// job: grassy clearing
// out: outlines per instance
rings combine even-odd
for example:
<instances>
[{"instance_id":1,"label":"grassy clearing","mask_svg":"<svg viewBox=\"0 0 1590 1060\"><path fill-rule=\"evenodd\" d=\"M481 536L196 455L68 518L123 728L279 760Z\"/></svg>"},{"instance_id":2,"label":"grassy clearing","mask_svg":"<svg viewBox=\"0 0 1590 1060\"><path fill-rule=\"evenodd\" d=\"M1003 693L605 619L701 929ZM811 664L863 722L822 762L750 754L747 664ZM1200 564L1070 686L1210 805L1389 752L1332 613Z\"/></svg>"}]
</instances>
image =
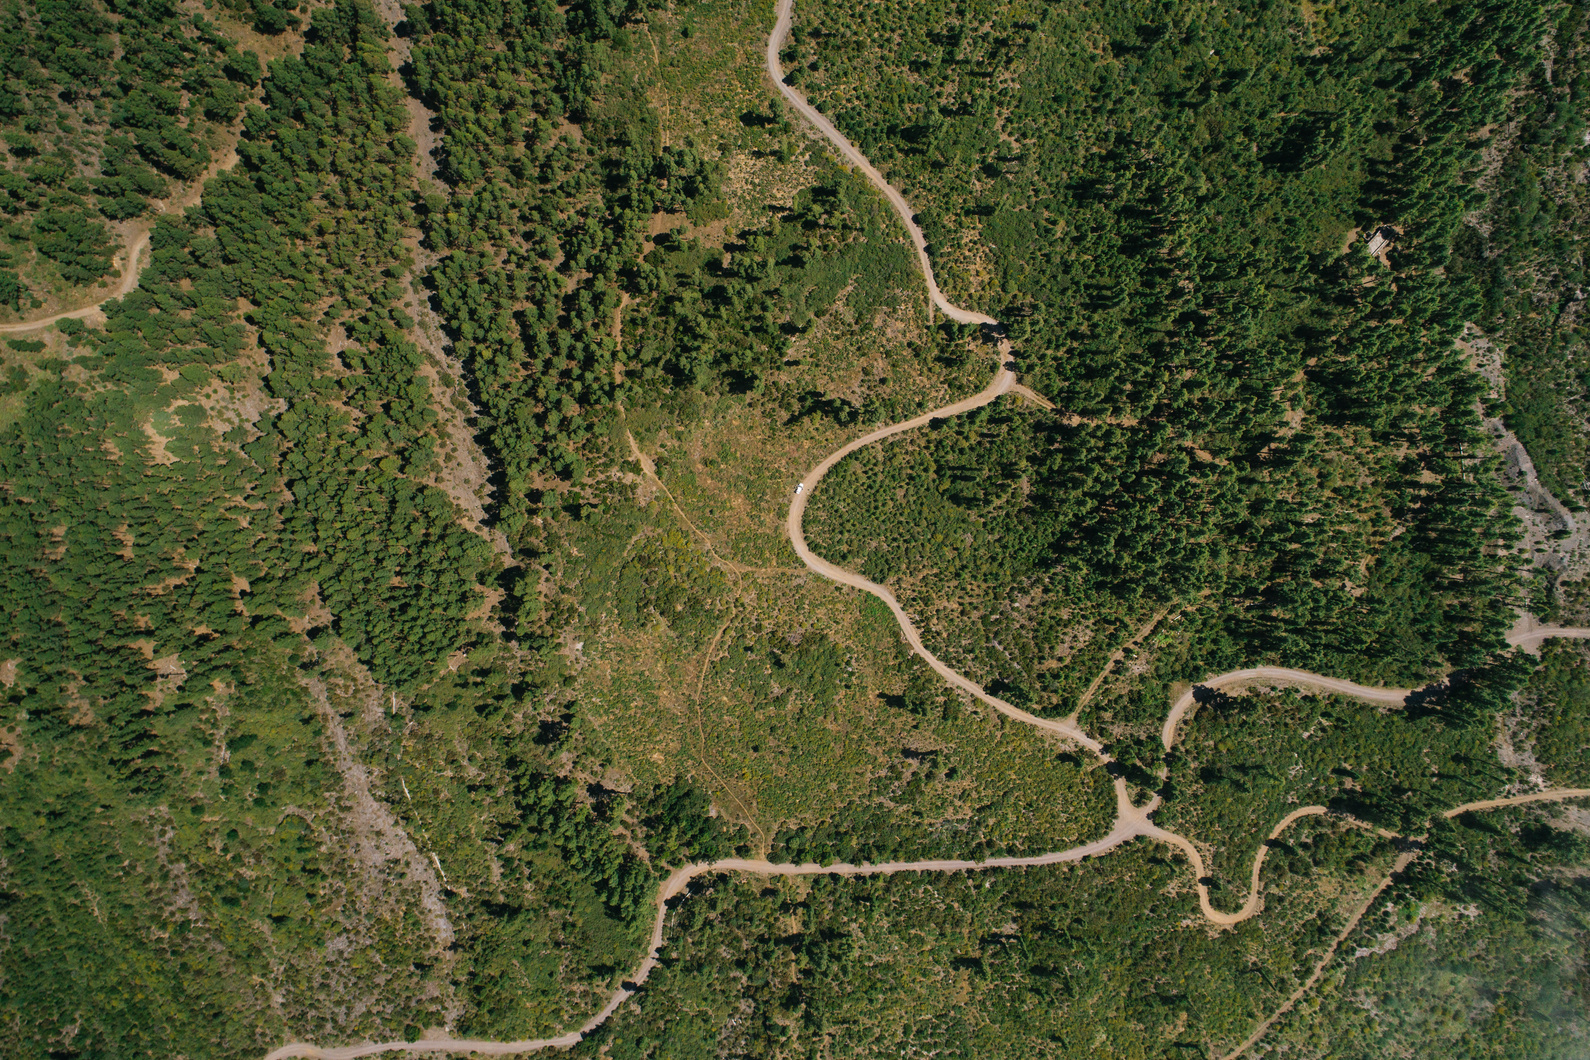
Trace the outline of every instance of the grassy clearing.
<instances>
[{"instance_id":1,"label":"grassy clearing","mask_svg":"<svg viewBox=\"0 0 1590 1060\"><path fill-rule=\"evenodd\" d=\"M1058 849L1096 832L1111 813L1107 779L1070 750L946 695L937 679L916 671L906 657L893 618L876 603L790 567L739 574L717 569L664 499L654 495L634 521L612 512L572 542L576 551L603 558L584 570L584 621L571 636L568 656L575 692L609 756L647 784L687 771L716 792L720 810L746 822L763 837L839 818L863 849L870 840L856 813L901 807L903 819L937 826L945 842L1035 850ZM643 570L653 569L658 546L669 551L667 584L639 585Z\"/></svg>"}]
</instances>

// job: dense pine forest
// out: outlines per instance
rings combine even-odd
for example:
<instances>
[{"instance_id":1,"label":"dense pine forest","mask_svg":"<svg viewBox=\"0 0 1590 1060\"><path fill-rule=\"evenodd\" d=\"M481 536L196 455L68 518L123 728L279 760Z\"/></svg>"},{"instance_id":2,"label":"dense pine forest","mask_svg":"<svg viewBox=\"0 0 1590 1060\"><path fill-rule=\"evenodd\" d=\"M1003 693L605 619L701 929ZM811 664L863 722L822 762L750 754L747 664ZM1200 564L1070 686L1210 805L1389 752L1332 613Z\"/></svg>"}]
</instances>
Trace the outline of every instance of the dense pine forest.
<instances>
[{"instance_id":1,"label":"dense pine forest","mask_svg":"<svg viewBox=\"0 0 1590 1060\"><path fill-rule=\"evenodd\" d=\"M666 908L664 957L643 988L573 1050L580 1057L1225 1056L1323 969L1253 1055L1579 1056L1585 1048L1586 849L1580 812L1549 803L1442 816L1451 806L1590 778L1590 655L1566 642L1532 655L1506 647L1518 615L1588 625L1576 529L1551 530L1497 450L1494 421L1522 442L1548 495L1582 516L1590 452L1583 325L1587 5L1513 2L1007 5L1003 0L851 5L799 0L784 70L913 203L947 295L1003 322L979 331L932 311L905 231L881 196L781 103L760 66L772 8L700 2L0 0L0 1042L6 1055L257 1057L284 1043L557 1036L596 1013L644 954L660 883L679 865L734 856L800 862L1006 857L1066 849L1109 831L1115 775L1202 850L1213 907L1238 909L1262 848L1262 914L1220 931L1203 920L1184 855L1143 838L1073 865L867 878L700 875ZM975 393L1006 355L1028 389L848 456L816 488L804 529L816 553L890 587L943 660L1018 708L1077 721L1106 744L1109 764L963 697L905 648L889 610L802 567L783 529L793 483L850 438ZM1265 663L1420 690L1400 708L1269 686L1207 693L1168 751L1159 730L1171 700L1210 674ZM1312 802L1333 810L1266 840L1280 816Z\"/></svg>"},{"instance_id":2,"label":"dense pine forest","mask_svg":"<svg viewBox=\"0 0 1590 1060\"><path fill-rule=\"evenodd\" d=\"M9 4L0 12L0 44L5 88L0 89L0 132L7 152L0 164L0 208L5 224L0 250L0 311L5 320L65 298L91 301L96 282L130 267L126 251L153 211L178 197L224 152L229 130L254 94L262 71L257 53L239 48L213 18L165 3L45 3Z\"/></svg>"},{"instance_id":3,"label":"dense pine forest","mask_svg":"<svg viewBox=\"0 0 1590 1060\"><path fill-rule=\"evenodd\" d=\"M1531 54L1545 14L1513 5L1466 5L1448 21L1429 22L1422 4L1339 12L1303 24L1283 5L1118 31L1106 18L1112 64L1093 61L1081 17L1059 8L1042 21L997 23L1003 32L968 32L1003 8L943 10L947 24L897 8L874 25L812 4L790 53L813 96L924 203L925 228L966 295L1012 325L1026 378L1059 407L1054 416L1004 416L973 436L924 439L922 455L896 472L930 509L945 501L991 531L971 561L1042 594L1067 627L1097 601L1137 597L1214 609L1212 671L1240 655L1403 683L1481 661L1509 625L1508 500L1487 481L1479 401L1486 385L1454 343L1465 322L1481 320L1485 290L1453 254L1475 205L1487 147L1481 129L1502 123L1518 71L1509 63L1460 79L1479 54ZM943 534L950 520L897 507L876 470L856 466L872 497L848 502L836 481L833 546L885 569L890 555L929 556L935 569L955 562L964 534ZM1030 657L981 661L991 675L1032 686L1042 661L1064 647L1039 633ZM1399 232L1382 262L1365 251L1374 232ZM880 503L905 529L852 515ZM1021 482L1019 502L987 495ZM908 70L943 72L908 88ZM1569 37L1579 33L1576 14L1559 12ZM993 610L1001 627L1022 618Z\"/></svg>"}]
</instances>

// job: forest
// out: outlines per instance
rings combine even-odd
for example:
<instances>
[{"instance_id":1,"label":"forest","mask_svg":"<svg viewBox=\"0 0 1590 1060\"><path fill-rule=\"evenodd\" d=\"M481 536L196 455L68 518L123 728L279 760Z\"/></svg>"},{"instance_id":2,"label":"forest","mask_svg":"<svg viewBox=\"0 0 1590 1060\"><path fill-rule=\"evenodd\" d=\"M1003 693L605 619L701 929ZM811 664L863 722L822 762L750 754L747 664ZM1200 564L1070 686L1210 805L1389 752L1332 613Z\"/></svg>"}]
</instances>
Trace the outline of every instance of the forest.
<instances>
[{"instance_id":1,"label":"forest","mask_svg":"<svg viewBox=\"0 0 1590 1060\"><path fill-rule=\"evenodd\" d=\"M992 410L983 426L950 422L899 452L866 454L813 503L812 527L831 554L866 555L878 574L911 581L920 564L956 572L953 584L919 600L925 612L951 597L941 642L984 675L1065 712L1075 707L1076 681L1045 667L1080 617L1122 640L1117 601L1189 609L1210 640L1188 676L1260 660L1406 685L1485 660L1511 622L1516 579L1508 499L1487 467L1478 402L1488 389L1454 341L1486 305L1484 284L1458 260L1489 148L1480 130L1499 122L1524 63L1490 62L1458 92L1452 76L1481 54L1530 54L1547 13L1514 5L1454 5L1451 18L1430 22L1422 5L1341 9L1299 27L1292 7L1252 7L1218 20L1187 14L1133 29L1098 14L1113 62L1078 51L1082 16L1060 10L1028 23L994 5L934 19L878 7L878 29L812 4L785 56L814 100L915 196L950 287L1011 324L1023 375L1058 411ZM996 654L960 643L965 622L1025 630ZM1369 232L1399 232L1385 263L1364 251ZM1578 8L1552 9L1565 40L1580 35ZM975 268L956 248L975 237L992 257ZM1017 590L1041 603L1018 616L1006 604ZM982 17L1001 18L1001 32L964 32ZM1312 53L1289 44L1300 30L1319 43ZM1002 67L1017 72L1019 92L993 75ZM1058 103L1074 97L1100 101L1083 112ZM938 79L906 84L908 70L934 71Z\"/></svg>"},{"instance_id":2,"label":"forest","mask_svg":"<svg viewBox=\"0 0 1590 1060\"><path fill-rule=\"evenodd\" d=\"M87 316L4 338L0 365L0 1039L7 1055L256 1057L291 1039L334 1046L443 1033L503 1040L565 1033L596 1012L639 962L661 880L678 865L733 856L800 862L1031 854L1090 841L1109 828L1114 773L1203 849L1216 908L1237 908L1261 848L1263 914L1221 932L1202 921L1184 858L1148 841L1044 869L794 880L707 873L668 906L660 968L575 1054L619 1057L985 1055L1225 1056L1326 960L1307 1003L1269 1030L1260 1055L1580 1056L1584 1048L1586 901L1578 812L1543 805L1444 817L1458 803L1590 777L1590 673L1583 648L1549 643L1538 660L1504 646L1521 603L1584 620L1573 570L1532 574L1484 420L1499 416L1533 455L1545 488L1583 510L1584 4L1488 2L1188 5L798 4L787 74L911 198L948 297L1000 318L1025 394L856 452L817 487L804 527L815 552L891 587L942 659L1016 706L1077 722L1106 743L1110 767L957 694L905 648L887 608L806 572L782 535L792 482L855 435L976 392L996 363L991 337L932 313L903 227L861 175L837 163L776 98L760 67L771 11L715 1L439 0L381 9L365 1L0 0L0 325L97 301L147 233L137 286ZM1208 674L1266 662L1421 690L1399 709L1266 686L1205 695L1169 751L1158 740L1168 703ZM1261 847L1278 817L1311 801L1330 807Z\"/></svg>"},{"instance_id":3,"label":"forest","mask_svg":"<svg viewBox=\"0 0 1590 1060\"><path fill-rule=\"evenodd\" d=\"M1107 863L968 875L911 875L797 884L723 876L701 881L670 916L674 958L641 996L638 1013L626 1013L583 1042L575 1055L709 1057L721 1050L763 1056L873 1056L920 1047L996 1056L1224 1057L1307 974L1322 944L1343 926L1328 897L1335 876L1356 894L1390 859L1388 846L1355 829L1326 827L1293 833L1286 846L1289 886L1271 897L1264 919L1220 935L1186 914L1192 903L1175 885L1176 868L1146 844L1115 851ZM1421 1055L1436 1049L1469 1057L1574 1056L1588 1033L1573 941L1583 930L1587 893L1557 870L1584 857L1583 837L1553 829L1531 814L1516 812L1465 819L1440 837L1442 860L1400 882L1355 938L1376 955L1347 961L1318 988L1318 1004L1278 1028L1271 1047L1306 1056L1338 1055L1345 1042L1361 1055ZM1473 880L1486 850L1501 852L1507 865Z\"/></svg>"},{"instance_id":4,"label":"forest","mask_svg":"<svg viewBox=\"0 0 1590 1060\"><path fill-rule=\"evenodd\" d=\"M408 873L349 865L332 856L355 828L315 693L350 670L377 681L419 712L455 704L478 720L525 695L507 668L480 667L446 683L435 672L448 654L488 643L492 633L471 617L482 601L481 579L497 562L489 545L457 524L453 500L426 480L435 459L437 419L404 305L413 306L407 236L415 224L411 147L398 91L388 83L387 29L370 8L352 1L316 12L301 55L272 62L259 103L244 113L239 165L210 180L201 205L161 219L151 234L151 263L99 328L66 321L44 356L22 369L25 404L7 426L0 464L9 746L17 751L1 789L5 819L5 888L11 926L4 952L6 1033L22 1053L73 1025L72 1049L236 1055L280 1035L282 1015L261 1002L254 975L279 968L291 1019L312 1011L338 1032L337 1009L321 993L345 997L376 952L394 968L391 1000L357 1018L397 1034L428 1011L437 981L451 991L450 966L433 973L438 958ZM550 752L511 730L493 739L520 748L505 788L510 813L494 842L523 850L525 871L580 880L573 895L542 897L613 928L590 943L598 963L629 952L627 929L654 884L596 807L574 809L574 785L537 770ZM721 848L688 789L641 810L672 854ZM354 954L326 960L325 931L347 930L359 941ZM92 975L79 975L82 951L91 945L104 956ZM38 340L8 340L22 354L44 353ZM389 740L403 735L384 720L374 725Z\"/></svg>"},{"instance_id":5,"label":"forest","mask_svg":"<svg viewBox=\"0 0 1590 1060\"><path fill-rule=\"evenodd\" d=\"M15 0L0 8L0 132L6 150L0 157L0 305L14 313L52 303L61 294L118 274L113 259L125 252L150 212L201 177L219 153L245 102L253 98L262 72L257 54L239 49L214 19L161 0L88 4L51 0Z\"/></svg>"},{"instance_id":6,"label":"forest","mask_svg":"<svg viewBox=\"0 0 1590 1060\"><path fill-rule=\"evenodd\" d=\"M1472 276L1485 300L1469 320L1477 331L1505 350L1506 395L1496 410L1527 447L1545 484L1576 511L1584 508L1587 454L1584 426L1574 410L1583 406L1586 395L1584 325L1580 318L1585 260L1583 219L1588 208L1583 185L1573 176L1585 127L1585 97L1590 88L1582 47L1565 47L1556 52L1549 76L1543 62L1524 71L1520 99L1510 123L1510 133L1492 146L1483 186L1489 194L1481 207L1483 223L1466 225L1453 242L1454 268ZM1554 38L1566 42L1584 34L1584 8L1571 6L1561 11Z\"/></svg>"}]
</instances>

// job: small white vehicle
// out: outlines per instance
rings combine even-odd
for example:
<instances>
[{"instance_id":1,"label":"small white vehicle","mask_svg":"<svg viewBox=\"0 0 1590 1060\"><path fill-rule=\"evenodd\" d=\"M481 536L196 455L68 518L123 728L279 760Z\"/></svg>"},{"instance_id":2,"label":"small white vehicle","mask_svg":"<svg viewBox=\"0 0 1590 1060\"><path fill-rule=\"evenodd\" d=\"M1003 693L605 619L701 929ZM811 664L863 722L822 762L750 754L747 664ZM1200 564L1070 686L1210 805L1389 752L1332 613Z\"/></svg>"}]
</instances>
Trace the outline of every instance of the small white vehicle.
<instances>
[{"instance_id":1,"label":"small white vehicle","mask_svg":"<svg viewBox=\"0 0 1590 1060\"><path fill-rule=\"evenodd\" d=\"M794 493L799 496L803 491L804 483L798 483L795 488Z\"/></svg>"}]
</instances>

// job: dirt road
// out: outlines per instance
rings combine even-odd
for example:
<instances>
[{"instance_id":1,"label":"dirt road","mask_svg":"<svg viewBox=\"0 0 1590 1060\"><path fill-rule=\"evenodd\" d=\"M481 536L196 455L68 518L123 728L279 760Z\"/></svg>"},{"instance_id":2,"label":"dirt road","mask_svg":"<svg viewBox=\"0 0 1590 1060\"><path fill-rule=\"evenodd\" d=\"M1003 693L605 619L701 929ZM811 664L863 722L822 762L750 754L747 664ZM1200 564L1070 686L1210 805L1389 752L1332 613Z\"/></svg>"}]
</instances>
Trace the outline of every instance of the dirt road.
<instances>
[{"instance_id":1,"label":"dirt road","mask_svg":"<svg viewBox=\"0 0 1590 1060\"><path fill-rule=\"evenodd\" d=\"M1191 688L1179 698L1171 708L1162 727L1162 744L1167 750L1173 745L1179 724L1195 707L1199 690L1210 690L1238 684L1259 683L1291 685L1350 696L1367 702L1402 705L1413 690L1365 686L1346 680L1288 668L1266 666L1235 671L1210 677Z\"/></svg>"},{"instance_id":2,"label":"dirt road","mask_svg":"<svg viewBox=\"0 0 1590 1060\"><path fill-rule=\"evenodd\" d=\"M807 503L821 480L839 461L859 449L910 430L984 406L1013 388L1015 374L1001 365L988 386L978 394L905 421L878 429L853 441L826 457L802 479L800 492L794 495L785 524L793 549L804 564L814 572L833 581L867 592L884 602L894 616L908 645L944 680L1009 717L1076 742L1099 755L1103 746L1070 721L1040 718L988 693L979 685L947 666L923 645L918 629L890 590L856 573L837 566L812 553L805 540L802 525Z\"/></svg>"},{"instance_id":3,"label":"dirt road","mask_svg":"<svg viewBox=\"0 0 1590 1060\"><path fill-rule=\"evenodd\" d=\"M1362 918L1396 877L1418 857L1422 850L1416 848L1397 855L1389 872L1357 907L1342 929L1329 944L1306 980L1237 1047L1220 1060L1236 1060L1268 1033L1269 1029L1313 989L1329 966L1341 944L1355 931ZM1590 789L1557 789L1500 799L1479 801L1458 806L1444 812L1445 817L1450 818L1469 812L1547 801L1553 802L1590 797ZM1311 814L1328 812L1322 807L1307 807L1290 814L1272 832L1270 838L1275 839L1292 821ZM1259 872L1267 846L1261 848L1253 870L1253 886L1248 905L1254 905ZM1382 836L1396 837L1383 829L1372 829ZM1366 828L1373 827L1361 822L1355 822Z\"/></svg>"},{"instance_id":4,"label":"dirt road","mask_svg":"<svg viewBox=\"0 0 1590 1060\"><path fill-rule=\"evenodd\" d=\"M1114 829L1101 839L1063 851L1027 857L1009 857L975 861L944 859L872 864L818 863L786 864L739 858L687 865L675 871L660 887L648 952L633 974L616 990L607 1004L578 1030L554 1038L505 1042L465 1039L438 1038L412 1042L397 1041L326 1049L305 1043L289 1043L269 1053L264 1060L285 1060L294 1056L316 1060L350 1060L383 1052L473 1052L488 1055L502 1055L570 1047L608 1019L646 980L659 961L669 901L684 891L696 876L736 872L768 877L795 877L825 875L859 876L913 872L971 871L998 868L1036 867L1080 860L1102 854L1127 841L1153 831L1145 809L1118 820ZM1117 781L1117 790L1124 798L1124 781Z\"/></svg>"},{"instance_id":5,"label":"dirt road","mask_svg":"<svg viewBox=\"0 0 1590 1060\"><path fill-rule=\"evenodd\" d=\"M149 230L145 228L128 246L128 261L114 290L95 303L75 309L54 314L43 318L0 325L0 334L18 334L41 329L62 320L90 318L100 313L100 308L105 301L124 297L136 288L142 266L141 258L146 250L149 240Z\"/></svg>"},{"instance_id":6,"label":"dirt road","mask_svg":"<svg viewBox=\"0 0 1590 1060\"><path fill-rule=\"evenodd\" d=\"M1398 855L1388 873L1357 908L1344 927L1331 942L1309 976L1278 1008L1262 1021L1246 1039L1220 1060L1236 1060L1265 1036L1273 1025L1313 989L1332 961L1341 943L1355 931L1363 916L1399 873L1405 870L1417 855L1417 851L1409 851Z\"/></svg>"},{"instance_id":7,"label":"dirt road","mask_svg":"<svg viewBox=\"0 0 1590 1060\"><path fill-rule=\"evenodd\" d=\"M810 122L838 151L845 161L859 170L880 190L904 224L914 245L932 303L953 320L968 324L998 325L997 321L987 315L955 306L946 299L937 284L928 254L925 237L915 220L914 213L902 194L889 183L861 152L797 91L785 83L779 53L790 31L793 17L793 0L778 0L776 25L768 40L766 52L766 69L775 86L787 103Z\"/></svg>"},{"instance_id":8,"label":"dirt road","mask_svg":"<svg viewBox=\"0 0 1590 1060\"><path fill-rule=\"evenodd\" d=\"M1555 638L1578 639L1590 639L1590 628L1553 626L1547 625L1508 634L1507 641L1512 645L1533 653L1538 651L1539 647L1545 640Z\"/></svg>"},{"instance_id":9,"label":"dirt road","mask_svg":"<svg viewBox=\"0 0 1590 1060\"><path fill-rule=\"evenodd\" d=\"M127 245L127 262L114 289L94 303L41 318L0 325L0 334L15 334L38 330L65 319L87 319L99 315L105 302L124 297L137 287L142 269L148 263L144 259L153 227L162 215L179 213L200 202L204 186L223 170L231 168L237 161L237 144L241 137L241 118L226 134L226 145L180 195L171 200L157 203L153 216L139 222L136 232Z\"/></svg>"},{"instance_id":10,"label":"dirt road","mask_svg":"<svg viewBox=\"0 0 1590 1060\"><path fill-rule=\"evenodd\" d=\"M1213 924L1231 925L1256 915L1262 908L1260 877L1268 846L1262 844L1254 857L1248 898L1237 913L1224 913L1210 906L1201 854L1188 839L1155 826L1150 818L1161 802L1157 796L1142 806L1133 805L1125 779L1116 778L1117 816L1108 835L1060 852L977 861L942 859L872 864L783 864L739 858L687 865L675 871L661 886L647 953L629 979L615 991L606 1005L577 1030L554 1038L505 1042L443 1038L326 1048L295 1042L270 1052L265 1059L351 1060L384 1052L470 1052L486 1055L505 1055L571 1047L604 1022L640 988L658 962L670 900L684 892L694 878L709 874L740 873L761 876L867 875L1038 867L1098 856L1136 838L1148 838L1177 847L1187 856L1197 882L1201 911ZM1000 343L1000 363L987 387L975 395L914 418L873 431L830 454L802 479L802 488L793 495L785 526L796 554L812 572L877 597L890 608L908 645L945 681L1013 719L1085 746L1103 762L1110 760L1099 743L1073 722L1036 717L992 695L926 650L917 629L889 589L820 558L807 547L802 529L807 502L828 471L852 452L940 419L972 411L1013 390L1044 404L1043 399L1017 384L1015 374L1007 367L1008 345ZM777 55L791 28L793 0L778 0L777 23L767 45L767 69L781 95L884 194L911 234L932 303L957 322L997 326L997 320L950 304L937 286L924 239L907 202L845 137L784 81ZM1261 667L1213 676L1180 698L1168 714L1161 737L1168 748L1174 741L1178 724L1195 705L1197 687L1214 688L1254 681L1297 684L1380 703L1403 703L1410 690L1375 688L1308 672L1276 667ZM1390 875L1373 892L1316 967L1308 982L1226 1059L1242 1054L1320 978L1338 946L1389 882ZM1590 789L1567 789L1468 804L1447 812L1449 817L1471 810L1590 796ZM1269 832L1273 840L1298 820L1329 812L1324 806L1308 806L1291 812ZM1522 635L1531 645L1551 636L1589 636L1590 630L1540 629ZM1412 854L1403 854L1392 871L1405 867Z\"/></svg>"},{"instance_id":11,"label":"dirt road","mask_svg":"<svg viewBox=\"0 0 1590 1060\"><path fill-rule=\"evenodd\" d=\"M1364 686L1351 681L1294 669L1277 667L1257 667L1213 676L1194 686L1181 696L1172 707L1162 727L1162 744L1167 750L1173 745L1178 726L1196 706L1196 698L1200 689L1213 689L1247 683L1292 685L1322 692L1345 695L1372 703L1402 705L1417 689ZM1537 651L1546 639L1590 639L1590 628L1545 625L1511 633L1505 638L1509 644L1527 651Z\"/></svg>"},{"instance_id":12,"label":"dirt road","mask_svg":"<svg viewBox=\"0 0 1590 1060\"><path fill-rule=\"evenodd\" d=\"M784 864L737 858L684 866L673 873L660 888L648 952L631 976L614 993L605 1006L577 1030L553 1038L511 1041L435 1038L413 1042L399 1041L330 1048L292 1042L267 1054L265 1060L283 1060L298 1057L314 1060L348 1060L388 1052L471 1052L486 1055L505 1055L571 1047L606 1020L642 986L659 961L669 901L683 892L697 876L735 872L766 877L797 877L823 875L859 876L921 872L979 871L991 869L1037 867L1075 861L1103 854L1134 838L1143 837L1171 843L1187 853L1197 875L1202 876L1202 859L1186 839L1153 826L1147 819L1151 807L1144 807L1120 819L1106 837L1067 850L1028 857L1008 857L975 861L940 859L872 864ZM1392 871L1371 893L1326 952L1303 987L1261 1024L1256 1032L1224 1060L1232 1060L1258 1041L1266 1030L1318 981L1337 949L1392 878L1417 855L1407 851L1395 861ZM1207 889L1199 882L1200 903L1205 915L1214 923L1228 926L1250 918L1262 908L1257 884L1268 845L1255 855L1249 899L1238 913L1224 914L1209 907ZM1565 789L1467 804L1445 812L1449 818L1469 811L1538 802L1590 797L1590 789ZM1329 812L1315 805L1291 812L1271 831L1270 838L1276 838L1298 819Z\"/></svg>"},{"instance_id":13,"label":"dirt road","mask_svg":"<svg viewBox=\"0 0 1590 1060\"><path fill-rule=\"evenodd\" d=\"M1018 383L1016 375L1009 367L1009 345L1003 341L998 344L999 363L989 384L977 394L907 420L875 430L830 454L804 477L790 507L785 526L796 554L809 569L829 579L874 595L889 607L912 651L919 655L942 679L1011 718L1080 743L1096 754L1102 753L1101 745L1069 721L1039 718L987 693L981 686L953 670L926 649L915 626L890 590L860 575L830 563L809 550L802 529L804 513L815 488L831 468L854 451L896 435L985 406L1011 391L1052 408L1044 398ZM795 109L884 195L910 234L930 298L944 314L959 322L999 327L995 318L950 304L937 285L924 236L907 201L865 157L862 153L797 91L784 83L778 55L793 23L793 0L779 0L776 25L768 41L766 55L767 72L784 99Z\"/></svg>"}]
</instances>

